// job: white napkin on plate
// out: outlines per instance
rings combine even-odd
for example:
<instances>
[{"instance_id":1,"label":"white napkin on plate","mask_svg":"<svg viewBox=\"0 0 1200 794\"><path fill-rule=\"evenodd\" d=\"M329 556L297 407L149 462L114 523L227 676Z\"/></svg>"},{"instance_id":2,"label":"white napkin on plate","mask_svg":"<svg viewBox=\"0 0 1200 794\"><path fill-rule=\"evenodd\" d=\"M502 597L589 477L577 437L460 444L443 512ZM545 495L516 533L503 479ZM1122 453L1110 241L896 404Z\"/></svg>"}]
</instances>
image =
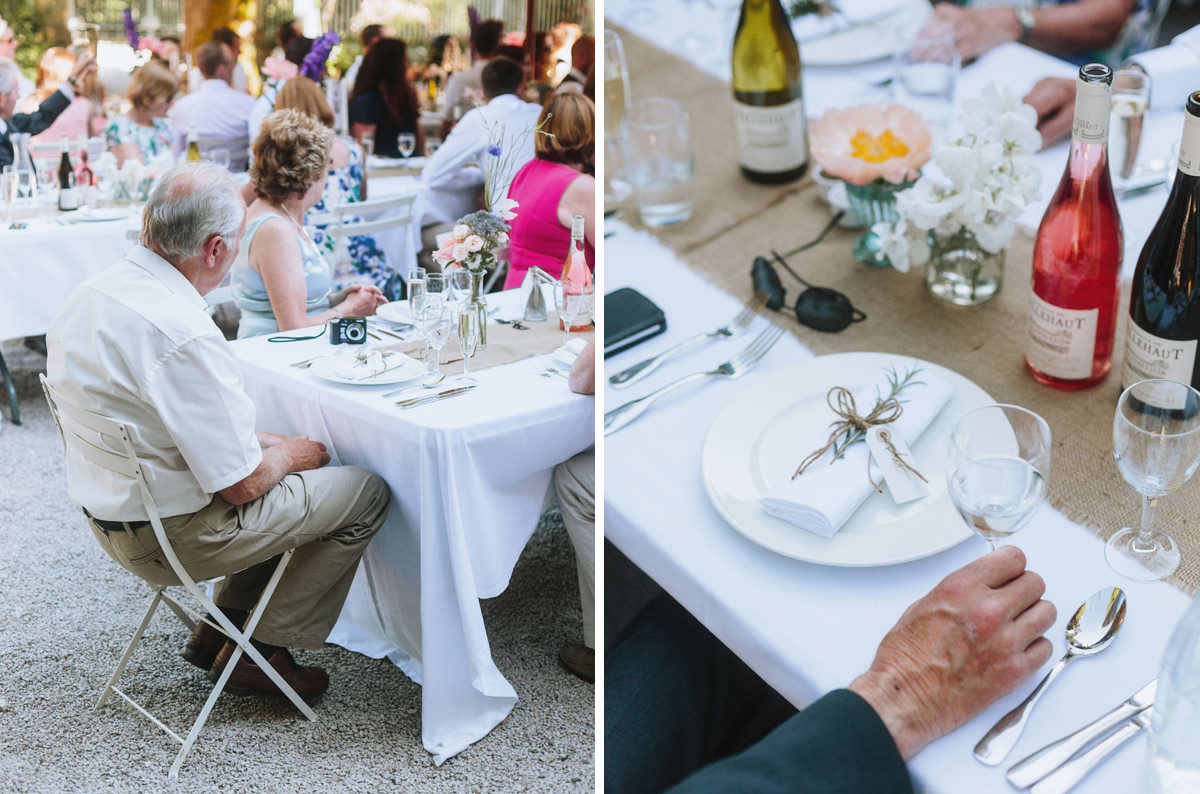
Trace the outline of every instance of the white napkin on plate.
<instances>
[{"instance_id":1,"label":"white napkin on plate","mask_svg":"<svg viewBox=\"0 0 1200 794\"><path fill-rule=\"evenodd\" d=\"M387 355L381 351L362 351L349 357L340 360L331 370L333 375L339 378L352 380L367 379L382 372L389 367L401 363L395 356L400 354L389 351Z\"/></svg>"},{"instance_id":2,"label":"white napkin on plate","mask_svg":"<svg viewBox=\"0 0 1200 794\"><path fill-rule=\"evenodd\" d=\"M582 337L575 337L563 345L556 349L553 353L554 363L567 369L571 369L579 355L587 344L587 340Z\"/></svg>"},{"instance_id":3,"label":"white napkin on plate","mask_svg":"<svg viewBox=\"0 0 1200 794\"><path fill-rule=\"evenodd\" d=\"M781 483L771 488L761 501L763 509L769 514L807 531L828 538L833 536L873 491L867 476L868 449L863 441L850 447L842 458L832 463L833 452L829 451L793 481L790 471L785 474ZM952 396L953 388L949 383L926 370L917 374L918 384L910 384L901 395L903 413L890 427L912 447ZM805 417L804 426L796 432L797 463L807 454L823 446L837 417L826 407ZM890 390L886 372L881 372L873 383L852 392L859 414L863 416L872 410L878 395L887 395ZM897 363L895 370L901 377L908 372L908 365ZM872 476L879 482L879 472L873 469Z\"/></svg>"}]
</instances>

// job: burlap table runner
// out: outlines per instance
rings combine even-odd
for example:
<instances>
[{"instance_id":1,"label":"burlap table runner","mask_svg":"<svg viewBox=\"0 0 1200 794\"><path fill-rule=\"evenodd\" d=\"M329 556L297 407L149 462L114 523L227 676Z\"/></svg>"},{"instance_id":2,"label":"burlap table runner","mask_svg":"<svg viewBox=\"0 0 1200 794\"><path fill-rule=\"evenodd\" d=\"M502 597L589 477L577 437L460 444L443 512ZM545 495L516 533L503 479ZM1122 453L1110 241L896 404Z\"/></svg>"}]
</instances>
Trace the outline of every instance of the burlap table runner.
<instances>
[{"instance_id":1,"label":"burlap table runner","mask_svg":"<svg viewBox=\"0 0 1200 794\"><path fill-rule=\"evenodd\" d=\"M486 349L477 350L470 361L470 370L474 372L510 363L529 356L550 353L563 344L563 334L556 317L551 310L549 320L522 324L528 327L524 330L513 329L512 324L490 323L488 327L488 344ZM425 345L417 340L401 343L376 345L376 349L399 350L420 360ZM457 364L461 367L462 357L455 332L442 351L442 366ZM577 332L572 334L572 338L582 335Z\"/></svg>"},{"instance_id":2,"label":"burlap table runner","mask_svg":"<svg viewBox=\"0 0 1200 794\"><path fill-rule=\"evenodd\" d=\"M795 270L809 282L843 291L869 318L837 334L821 333L800 325L792 313L779 313L772 321L789 329L817 355L853 351L878 351L918 357L940 364L971 379L998 401L1022 405L1044 416L1053 431L1053 446L1049 492L1050 503L1103 538L1140 519L1140 497L1121 477L1112 456L1112 425L1124 352L1128 285L1124 285L1112 373L1098 387L1070 393L1037 384L1024 368L1023 359L1030 293L1032 241L1019 231L1006 257L1005 283L998 297L980 307L954 307L929 296L917 268L907 274L863 266L854 260L851 248L856 232L837 229L822 244L789 260ZM695 213L689 222L675 229L652 230L699 274L730 294L745 300L751 296L750 267L755 255L787 249L814 238L830 217L830 210L809 178L784 188L757 187L741 177L731 145L733 134L730 89L687 62L661 51L622 29L635 97L671 96L690 109L697 164ZM1183 552L1181 566L1170 582L1191 595L1200 583L1200 480L1196 479L1161 501L1155 522L1175 536ZM780 268L780 275L792 303L803 287ZM636 212L624 212L625 219L637 226ZM1103 554L1099 544L1088 553Z\"/></svg>"}]
</instances>

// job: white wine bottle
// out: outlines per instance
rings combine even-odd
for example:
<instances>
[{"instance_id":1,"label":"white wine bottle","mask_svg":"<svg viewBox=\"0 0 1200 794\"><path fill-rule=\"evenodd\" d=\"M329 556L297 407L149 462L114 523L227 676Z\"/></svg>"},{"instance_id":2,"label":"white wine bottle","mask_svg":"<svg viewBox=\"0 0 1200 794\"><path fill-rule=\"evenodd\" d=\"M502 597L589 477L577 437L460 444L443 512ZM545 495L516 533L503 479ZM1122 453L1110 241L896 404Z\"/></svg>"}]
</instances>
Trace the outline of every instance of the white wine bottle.
<instances>
[{"instance_id":1,"label":"white wine bottle","mask_svg":"<svg viewBox=\"0 0 1200 794\"><path fill-rule=\"evenodd\" d=\"M743 0L732 52L732 82L739 163L745 176L754 182L779 183L794 181L803 176L808 166L809 158L801 76L802 68L799 50L780 0Z\"/></svg>"}]
</instances>

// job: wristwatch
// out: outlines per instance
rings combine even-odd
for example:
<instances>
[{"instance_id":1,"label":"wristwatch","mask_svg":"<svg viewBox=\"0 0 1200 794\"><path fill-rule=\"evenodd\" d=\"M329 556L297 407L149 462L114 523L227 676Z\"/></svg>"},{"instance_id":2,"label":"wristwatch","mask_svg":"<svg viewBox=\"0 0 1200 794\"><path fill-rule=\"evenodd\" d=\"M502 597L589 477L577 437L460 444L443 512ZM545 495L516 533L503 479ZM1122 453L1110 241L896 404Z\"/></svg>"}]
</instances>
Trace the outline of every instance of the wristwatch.
<instances>
[{"instance_id":1,"label":"wristwatch","mask_svg":"<svg viewBox=\"0 0 1200 794\"><path fill-rule=\"evenodd\" d=\"M1026 43L1035 26L1036 21L1033 9L1025 6L1018 6L1014 8L1021 30L1018 41L1022 43Z\"/></svg>"}]
</instances>

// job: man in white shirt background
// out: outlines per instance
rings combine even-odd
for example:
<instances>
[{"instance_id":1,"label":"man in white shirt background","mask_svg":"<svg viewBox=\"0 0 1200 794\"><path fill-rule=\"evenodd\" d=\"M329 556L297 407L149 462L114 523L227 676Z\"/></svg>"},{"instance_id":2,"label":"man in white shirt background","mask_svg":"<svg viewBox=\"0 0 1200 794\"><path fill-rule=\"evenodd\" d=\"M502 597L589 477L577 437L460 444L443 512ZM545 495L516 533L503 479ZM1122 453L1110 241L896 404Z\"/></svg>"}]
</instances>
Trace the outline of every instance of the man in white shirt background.
<instances>
[{"instance_id":1,"label":"man in white shirt background","mask_svg":"<svg viewBox=\"0 0 1200 794\"><path fill-rule=\"evenodd\" d=\"M241 50L241 37L229 27L220 27L213 31L210 41L227 45L232 50L234 64L229 81L230 85L236 90L245 93L249 93L249 78L240 60ZM193 67L189 75L189 83L192 93L202 85L204 78L198 67Z\"/></svg>"},{"instance_id":2,"label":"man in white shirt background","mask_svg":"<svg viewBox=\"0 0 1200 794\"><path fill-rule=\"evenodd\" d=\"M479 23L471 34L471 42L475 52L475 58L470 69L452 74L447 82L444 99L444 109L447 119L453 119L455 108L460 108L465 112L469 107L469 94L473 93L477 96L482 93L482 73L487 64L496 57L504 32L504 23L497 19L490 19Z\"/></svg>"},{"instance_id":3,"label":"man in white shirt background","mask_svg":"<svg viewBox=\"0 0 1200 794\"><path fill-rule=\"evenodd\" d=\"M481 76L485 105L473 109L463 116L423 169L421 179L426 190L429 209L441 223L450 223L476 209L478 197L486 182L490 183L493 202L505 198L512 180L518 170L534 157L534 132L541 108L519 98L524 80L522 65L504 57L489 61Z\"/></svg>"},{"instance_id":4,"label":"man in white shirt background","mask_svg":"<svg viewBox=\"0 0 1200 794\"><path fill-rule=\"evenodd\" d=\"M0 17L0 58L7 58L16 61L16 50L20 40L15 31L4 19ZM34 93L35 89L35 84L18 71L17 75L18 87L18 99L22 99Z\"/></svg>"},{"instance_id":5,"label":"man in white shirt background","mask_svg":"<svg viewBox=\"0 0 1200 794\"><path fill-rule=\"evenodd\" d=\"M231 87L231 80L235 64L234 53L227 44L216 42L208 42L200 47L197 53L197 65L204 79L197 90L177 100L172 107L167 118L171 121L176 154L182 153L186 149L189 127L195 124L197 136L226 142L249 137L248 121L255 102L254 98Z\"/></svg>"},{"instance_id":6,"label":"man in white shirt background","mask_svg":"<svg viewBox=\"0 0 1200 794\"><path fill-rule=\"evenodd\" d=\"M328 674L319 668L296 665L289 647L320 648L337 618L364 548L384 520L390 499L387 485L374 473L350 466L325 466L331 460L320 442L256 432L256 408L246 393L235 354L208 315L203 295L220 284L236 257L245 225L245 208L229 173L215 164L182 164L162 175L143 212L141 242L123 260L75 288L48 333L47 377L60 398L133 426L136 455L150 474L148 485L163 517L164 529L185 569L197 580L227 575L214 592L214 601L235 623L244 624L283 551L296 550L251 638L264 657L305 700L313 699L328 687ZM116 562L149 582L178 584L150 525L136 483L117 482L103 470L69 450L65 469L71 500L82 507L100 544ZM183 658L219 677L235 646L202 621L188 642ZM227 680L230 691L277 692L267 675L243 655Z\"/></svg>"}]
</instances>

